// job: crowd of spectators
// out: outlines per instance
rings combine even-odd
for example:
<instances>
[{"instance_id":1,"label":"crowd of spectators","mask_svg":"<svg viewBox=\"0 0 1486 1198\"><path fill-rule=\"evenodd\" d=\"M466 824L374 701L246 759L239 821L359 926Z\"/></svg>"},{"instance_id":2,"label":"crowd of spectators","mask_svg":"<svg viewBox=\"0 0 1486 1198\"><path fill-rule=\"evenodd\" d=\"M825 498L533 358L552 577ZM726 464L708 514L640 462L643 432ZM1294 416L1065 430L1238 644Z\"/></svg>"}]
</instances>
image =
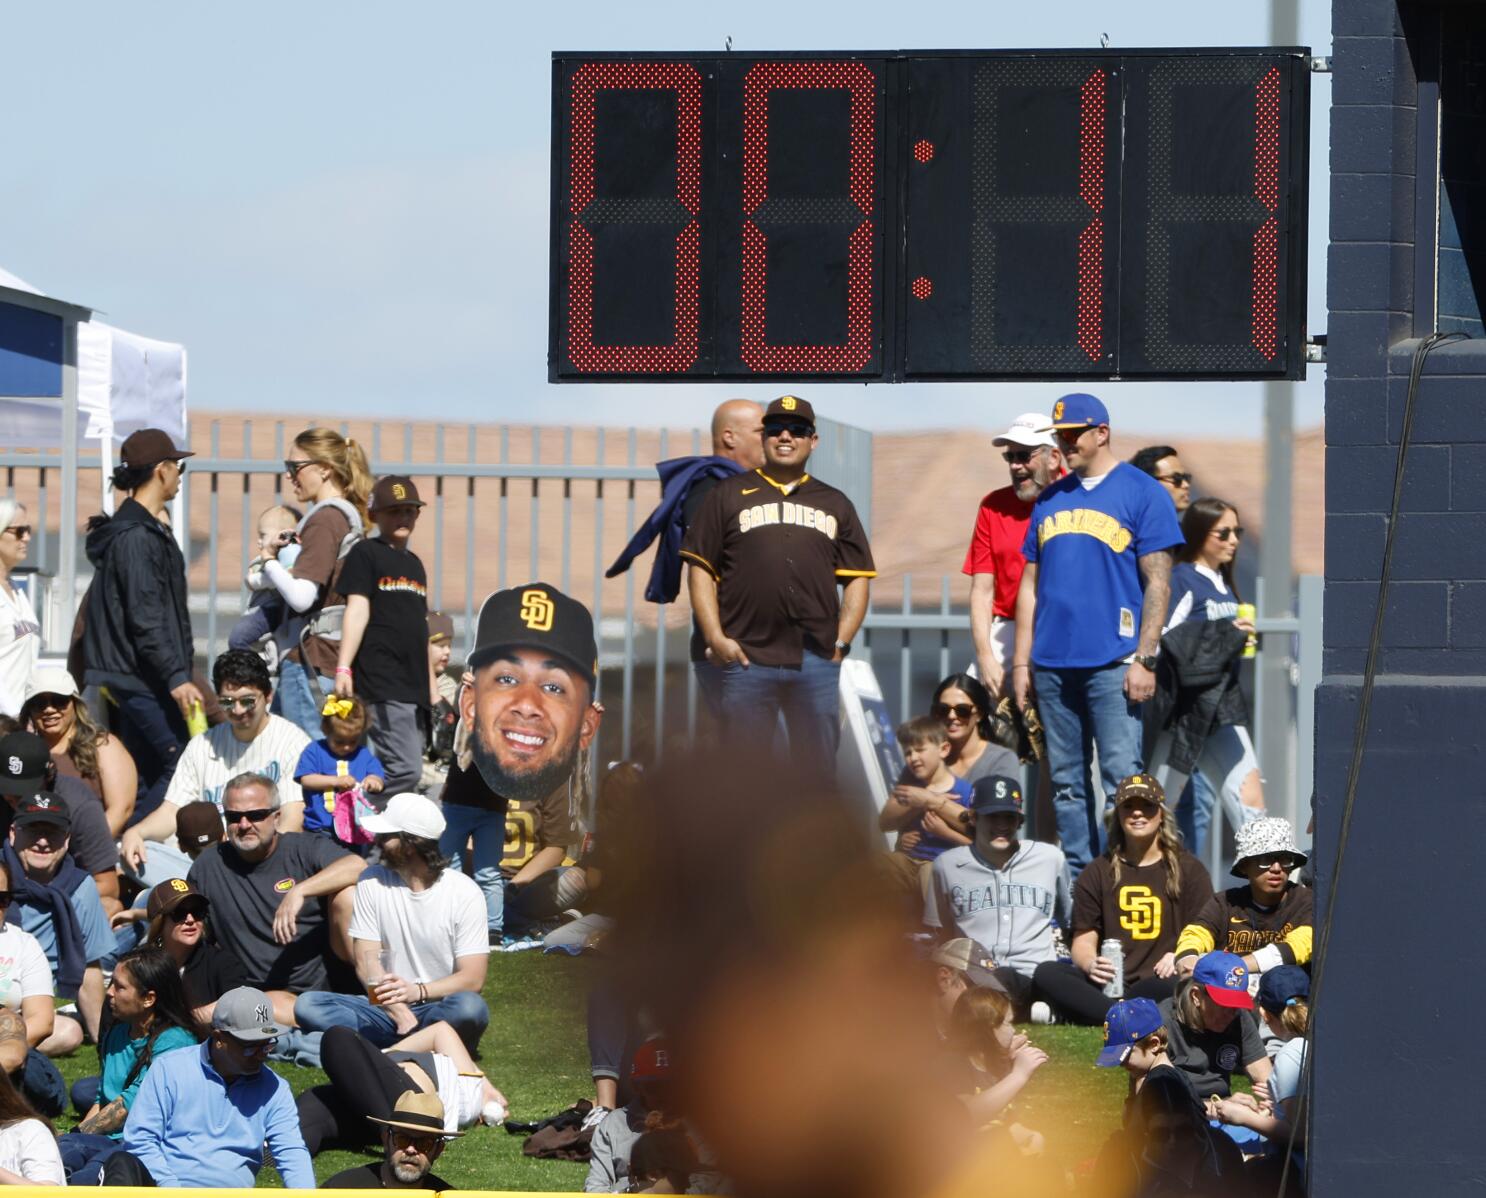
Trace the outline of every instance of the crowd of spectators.
<instances>
[{"instance_id":1,"label":"crowd of spectators","mask_svg":"<svg viewBox=\"0 0 1486 1198\"><path fill-rule=\"evenodd\" d=\"M575 954L602 947L613 928L625 839L644 834L645 769L633 762L594 772L587 757L602 720L593 616L580 602L539 581L486 597L456 674L453 620L428 608L426 572L412 545L423 503L410 477L371 478L362 448L329 429L298 435L284 473L296 504L262 512L245 614L199 685L182 555L164 520L191 457L156 429L130 435L113 482L128 497L89 527L94 580L80 610L72 671L38 659L39 631L24 590L9 582L30 541L25 508L0 500L0 875L0 1180L38 1183L250 1186L267 1158L289 1186L314 1185L311 1157L327 1147L377 1147L382 1158L323 1184L359 1188L448 1188L432 1171L449 1139L506 1118L506 1099L477 1065L492 953L538 946ZM1037 1156L1045 1136L1011 1116L1048 1057L1016 1023L1105 1025L1101 1065L1123 1065L1131 1080L1125 1119L1096 1164L1102 1175L1140 1182L1154 1171L1220 1175L1275 1158L1294 1133L1307 1029L1312 903L1289 822L1267 817L1238 676L1254 623L1240 604L1232 566L1243 532L1232 504L1198 497L1175 449L1153 445L1120 462L1102 401L1075 393L997 436L1011 479L981 502L967 559L974 663L944 679L896 735L905 765L879 814L882 887L891 894L931 981L930 1015L966 1115L1008 1153ZM766 406L733 399L716 412L711 456L661 463L662 501L611 573L657 542L648 598L674 600L685 577L695 619L692 658L714 741L739 742L819 778L831 774L839 745L838 690L877 567L850 498L807 472L818 438L810 402L786 395ZM591 1192L723 1185L677 1101L672 1046L601 984L589 998L589 1035L597 1100L584 1121ZM1202 860L1216 801L1236 834L1235 887L1217 893ZM99 1075L73 1086L77 1129L53 1136L67 1096L51 1058L78 1052L86 1039L98 1047ZM294 1098L268 1060L321 1065L330 1081ZM1024 788L1038 785L1040 757L1057 829L1028 829ZM585 780L601 772L596 802L586 810Z\"/></svg>"}]
</instances>

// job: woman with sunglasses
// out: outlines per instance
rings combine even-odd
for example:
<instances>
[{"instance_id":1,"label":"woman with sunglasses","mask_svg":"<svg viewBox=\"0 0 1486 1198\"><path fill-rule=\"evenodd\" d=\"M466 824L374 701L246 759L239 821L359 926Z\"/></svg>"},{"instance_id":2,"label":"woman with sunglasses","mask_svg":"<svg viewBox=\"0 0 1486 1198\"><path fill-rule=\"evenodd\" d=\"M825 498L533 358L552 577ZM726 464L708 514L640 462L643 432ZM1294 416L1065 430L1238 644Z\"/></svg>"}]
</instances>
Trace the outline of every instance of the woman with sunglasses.
<instances>
[{"instance_id":1,"label":"woman with sunglasses","mask_svg":"<svg viewBox=\"0 0 1486 1198\"><path fill-rule=\"evenodd\" d=\"M146 947L127 954L116 963L108 989L109 1013L100 1032L99 1056L103 1072L97 1098L74 1132L62 1137L59 1145L70 1185L96 1184L103 1160L119 1148L128 1111L153 1061L167 1052L198 1043L198 1025L188 1009L176 963L164 950Z\"/></svg>"},{"instance_id":2,"label":"woman with sunglasses","mask_svg":"<svg viewBox=\"0 0 1486 1198\"><path fill-rule=\"evenodd\" d=\"M217 1000L228 991L248 984L245 967L234 953L211 942L208 936L209 899L186 880L173 878L159 884L150 893L146 907L148 923L145 939L147 945L165 951L179 971L187 1005L195 1019L204 1026L210 1022Z\"/></svg>"},{"instance_id":3,"label":"woman with sunglasses","mask_svg":"<svg viewBox=\"0 0 1486 1198\"><path fill-rule=\"evenodd\" d=\"M1245 639L1236 633L1255 634L1253 621L1241 616L1233 565L1244 531L1235 508L1221 499L1206 497L1193 502L1182 516L1183 545L1172 573L1170 613L1163 634L1163 657L1177 665L1161 671L1157 716L1161 725L1149 766L1171 794L1181 794L1194 768L1201 770L1213 787L1193 791L1193 802L1178 808L1178 822L1187 845L1200 856L1205 853L1213 789L1218 790L1229 825L1236 830L1265 814L1263 788L1257 759L1246 724L1247 712L1237 680ZM1189 663L1209 674L1213 667L1227 666L1218 682L1199 690L1183 683L1182 665ZM1227 626L1227 635L1214 628L1202 631L1202 624Z\"/></svg>"},{"instance_id":4,"label":"woman with sunglasses","mask_svg":"<svg viewBox=\"0 0 1486 1198\"><path fill-rule=\"evenodd\" d=\"M264 577L282 595L292 613L301 620L298 644L284 652L279 665L279 693L284 715L313 738L319 737L322 706L336 674L341 620L346 602L336 589L345 555L364 536L368 499L374 483L364 450L354 439L346 439L332 429L319 427L304 430L294 439L291 457L285 459L285 474L297 502L307 507L296 532L286 532L265 548ZM298 545L292 566L286 567L278 558L289 545Z\"/></svg>"},{"instance_id":5,"label":"woman with sunglasses","mask_svg":"<svg viewBox=\"0 0 1486 1198\"><path fill-rule=\"evenodd\" d=\"M40 649L40 627L27 592L15 586L11 580L11 573L27 556L32 532L25 506L12 498L0 498L0 714L14 717L19 714L26 683Z\"/></svg>"},{"instance_id":6,"label":"woman with sunglasses","mask_svg":"<svg viewBox=\"0 0 1486 1198\"><path fill-rule=\"evenodd\" d=\"M73 676L62 667L46 666L35 669L26 684L26 696L21 715L22 723L47 742L58 775L80 780L101 801L111 836L119 838L135 809L138 774L133 759L120 740L99 726L85 704Z\"/></svg>"},{"instance_id":7,"label":"woman with sunglasses","mask_svg":"<svg viewBox=\"0 0 1486 1198\"><path fill-rule=\"evenodd\" d=\"M1137 774L1122 780L1117 789L1106 852L1080 873L1074 887L1071 950L1072 961L1047 961L1035 968L1033 987L1050 1004L1060 1020L1095 1026L1102 1024L1113 998L1147 998L1157 1002L1171 995L1177 981L1175 954L1179 932L1213 899L1213 890L1207 869L1182 847L1180 835L1160 784L1148 774ZM1121 943L1123 993L1106 994L1105 989L1116 977L1117 965L1102 950L1110 939Z\"/></svg>"},{"instance_id":8,"label":"woman with sunglasses","mask_svg":"<svg viewBox=\"0 0 1486 1198\"><path fill-rule=\"evenodd\" d=\"M935 691L929 710L930 715L945 725L950 748L946 764L954 775L970 783L987 776L1019 777L1020 766L1014 752L994 739L994 702L983 684L969 674L955 673L941 681Z\"/></svg>"}]
</instances>

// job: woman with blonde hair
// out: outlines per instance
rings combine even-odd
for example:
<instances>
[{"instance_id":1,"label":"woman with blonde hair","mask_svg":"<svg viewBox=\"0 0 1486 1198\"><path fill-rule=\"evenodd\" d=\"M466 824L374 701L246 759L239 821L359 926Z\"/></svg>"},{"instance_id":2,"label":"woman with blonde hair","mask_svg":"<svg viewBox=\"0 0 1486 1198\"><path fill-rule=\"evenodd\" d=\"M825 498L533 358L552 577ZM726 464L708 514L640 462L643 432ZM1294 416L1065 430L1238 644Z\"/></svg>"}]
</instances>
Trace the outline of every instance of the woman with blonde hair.
<instances>
[{"instance_id":1,"label":"woman with blonde hair","mask_svg":"<svg viewBox=\"0 0 1486 1198\"><path fill-rule=\"evenodd\" d=\"M67 670L56 666L46 666L35 669L28 681L20 721L46 741L58 774L79 779L101 800L110 832L115 839L121 835L135 808L138 772L132 757L119 739L111 735L97 723L82 700L75 679Z\"/></svg>"},{"instance_id":2,"label":"woman with blonde hair","mask_svg":"<svg viewBox=\"0 0 1486 1198\"><path fill-rule=\"evenodd\" d=\"M1207 868L1183 848L1176 822L1159 783L1148 773L1126 777L1117 787L1106 852L1081 872L1074 887L1071 950L1072 961L1047 961L1036 968L1033 987L1061 1020L1096 1026L1102 1024L1112 999L1143 997L1158 1001L1170 995L1176 983L1175 951L1179 934L1214 896ZM1100 951L1107 940L1120 941L1123 960L1121 993L1105 992L1116 977L1115 963Z\"/></svg>"},{"instance_id":3,"label":"woman with blonde hair","mask_svg":"<svg viewBox=\"0 0 1486 1198\"><path fill-rule=\"evenodd\" d=\"M27 593L12 584L10 574L27 556L31 539L31 526L27 521L27 508L12 498L0 498L0 713L14 718L19 714L26 682L34 665L40 648L39 623Z\"/></svg>"},{"instance_id":4,"label":"woman with blonde hair","mask_svg":"<svg viewBox=\"0 0 1486 1198\"><path fill-rule=\"evenodd\" d=\"M325 695L331 691L336 669L345 599L336 589L345 555L364 534L368 499L374 482L365 453L356 440L344 438L333 429L318 427L304 430L293 441L292 456L285 460L285 472L297 501L308 509L295 530L282 533L276 542L265 547L264 577L281 593L298 622L298 644L284 653L279 670L280 702L284 716L314 738L318 737ZM290 567L278 559L291 544L298 547Z\"/></svg>"}]
</instances>

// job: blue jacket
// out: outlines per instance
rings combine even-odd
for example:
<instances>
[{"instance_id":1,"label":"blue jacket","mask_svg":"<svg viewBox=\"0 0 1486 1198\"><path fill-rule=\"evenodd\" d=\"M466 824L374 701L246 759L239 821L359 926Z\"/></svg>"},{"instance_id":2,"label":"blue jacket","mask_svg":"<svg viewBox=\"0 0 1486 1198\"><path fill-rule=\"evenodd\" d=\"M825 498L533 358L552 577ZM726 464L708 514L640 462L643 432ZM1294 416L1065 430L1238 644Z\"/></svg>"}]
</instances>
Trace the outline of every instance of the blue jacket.
<instances>
[{"instance_id":1,"label":"blue jacket","mask_svg":"<svg viewBox=\"0 0 1486 1198\"><path fill-rule=\"evenodd\" d=\"M252 1188L263 1161L262 1147L266 1139L282 1181L287 1188L313 1189L316 1185L313 1167L301 1133L297 1107L288 1084L265 1066L256 1074L238 1078L229 1085L212 1065L209 1042L168 1052L155 1060L141 1084L125 1123L122 1147L136 1156L161 1187Z\"/></svg>"},{"instance_id":2,"label":"blue jacket","mask_svg":"<svg viewBox=\"0 0 1486 1198\"><path fill-rule=\"evenodd\" d=\"M645 592L645 600L655 603L670 603L676 599L680 589L681 567L680 551L684 535L684 505L691 488L701 478L722 480L742 472L742 467L728 458L708 455L670 459L657 464L656 468L662 485L661 501L636 532L620 555L608 569L605 576L611 578L626 571L635 558L659 537L651 573Z\"/></svg>"}]
</instances>

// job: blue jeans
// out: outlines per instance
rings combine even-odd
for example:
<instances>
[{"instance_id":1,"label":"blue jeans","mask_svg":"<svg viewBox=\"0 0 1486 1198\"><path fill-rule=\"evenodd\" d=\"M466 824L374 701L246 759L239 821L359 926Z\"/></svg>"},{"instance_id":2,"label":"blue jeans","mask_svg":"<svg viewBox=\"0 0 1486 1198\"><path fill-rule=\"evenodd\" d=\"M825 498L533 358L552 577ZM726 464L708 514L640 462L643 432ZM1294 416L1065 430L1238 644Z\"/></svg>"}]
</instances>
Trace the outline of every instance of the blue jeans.
<instances>
[{"instance_id":1,"label":"blue jeans","mask_svg":"<svg viewBox=\"0 0 1486 1198\"><path fill-rule=\"evenodd\" d=\"M697 682L697 690L703 708L714 721L720 721L722 714L722 669L710 661L704 659L690 663Z\"/></svg>"},{"instance_id":2,"label":"blue jeans","mask_svg":"<svg viewBox=\"0 0 1486 1198\"><path fill-rule=\"evenodd\" d=\"M190 738L189 730L177 704L168 692L134 691L111 688L110 693L116 705L117 728L121 741L135 761L139 776L136 808L129 821L130 825L136 824L159 806L174 774L179 756Z\"/></svg>"},{"instance_id":3,"label":"blue jeans","mask_svg":"<svg viewBox=\"0 0 1486 1198\"><path fill-rule=\"evenodd\" d=\"M349 1026L379 1048L386 1048L399 1039L393 1020L382 1007L373 1005L365 996L316 991L300 994L295 1004L295 1019L301 1030L324 1031L335 1026ZM451 1024L472 1054L477 1051L480 1038L489 1022L489 1007L478 993L461 991L430 1002L411 1005L420 1028L441 1020Z\"/></svg>"},{"instance_id":4,"label":"blue jeans","mask_svg":"<svg viewBox=\"0 0 1486 1198\"><path fill-rule=\"evenodd\" d=\"M321 723L325 696L333 689L333 680L323 677L303 664L286 658L280 661L277 694L281 704L283 717L301 728L313 741L324 735Z\"/></svg>"},{"instance_id":5,"label":"blue jeans","mask_svg":"<svg viewBox=\"0 0 1486 1198\"><path fill-rule=\"evenodd\" d=\"M1178 801L1175 814L1186 848L1206 864L1205 851L1209 829L1211 825L1213 804L1216 798L1216 790L1200 770L1191 776Z\"/></svg>"},{"instance_id":6,"label":"blue jeans","mask_svg":"<svg viewBox=\"0 0 1486 1198\"><path fill-rule=\"evenodd\" d=\"M1059 837L1073 878L1104 848L1103 814L1120 780L1142 770L1143 723L1140 706L1129 702L1122 691L1127 665L1116 663L1105 667L1057 669L1036 666L1034 670L1037 708L1044 725ZM1098 803L1090 785L1096 743L1099 769L1107 800Z\"/></svg>"},{"instance_id":7,"label":"blue jeans","mask_svg":"<svg viewBox=\"0 0 1486 1198\"><path fill-rule=\"evenodd\" d=\"M721 704L724 735L746 746L767 752L773 744L776 726L782 714L787 732L792 765L833 778L840 739L840 665L806 650L800 668L764 666L757 664L724 666L722 673Z\"/></svg>"},{"instance_id":8,"label":"blue jeans","mask_svg":"<svg viewBox=\"0 0 1486 1198\"><path fill-rule=\"evenodd\" d=\"M504 919L504 881L500 865L504 853L506 820L504 810L447 803L442 808L447 827L440 839L440 852L451 858L451 869L463 869L462 856L466 843L473 839L473 877L486 899L488 931L499 934L502 930Z\"/></svg>"},{"instance_id":9,"label":"blue jeans","mask_svg":"<svg viewBox=\"0 0 1486 1198\"><path fill-rule=\"evenodd\" d=\"M107 1158L122 1148L122 1142L105 1135L73 1131L59 1137L57 1143L66 1178L69 1186L88 1185L98 1185L103 1163Z\"/></svg>"}]
</instances>

